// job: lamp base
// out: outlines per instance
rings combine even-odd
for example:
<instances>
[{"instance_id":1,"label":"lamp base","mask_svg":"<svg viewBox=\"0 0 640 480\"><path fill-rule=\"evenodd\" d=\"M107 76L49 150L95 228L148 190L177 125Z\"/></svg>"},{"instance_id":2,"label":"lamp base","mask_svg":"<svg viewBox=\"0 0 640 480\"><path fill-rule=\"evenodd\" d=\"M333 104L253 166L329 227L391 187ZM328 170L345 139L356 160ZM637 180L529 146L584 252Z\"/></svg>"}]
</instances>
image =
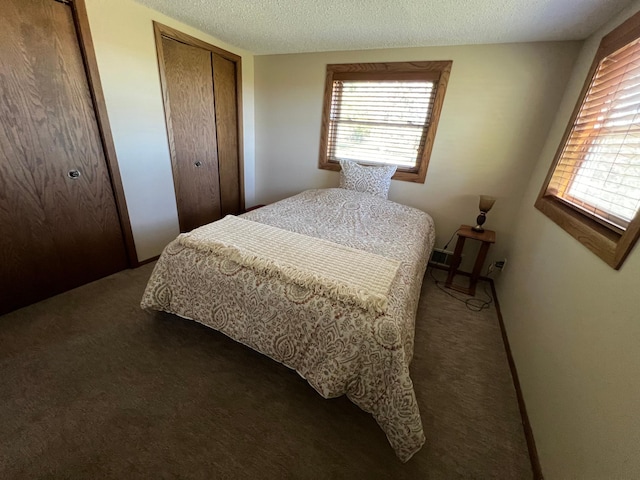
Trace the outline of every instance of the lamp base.
<instances>
[{"instance_id":1,"label":"lamp base","mask_svg":"<svg viewBox=\"0 0 640 480\"><path fill-rule=\"evenodd\" d=\"M476 221L477 223L475 227L472 227L472 230L476 232L480 233L484 232L484 229L482 225L485 223L486 219L486 213L482 210L478 216L477 215Z\"/></svg>"}]
</instances>

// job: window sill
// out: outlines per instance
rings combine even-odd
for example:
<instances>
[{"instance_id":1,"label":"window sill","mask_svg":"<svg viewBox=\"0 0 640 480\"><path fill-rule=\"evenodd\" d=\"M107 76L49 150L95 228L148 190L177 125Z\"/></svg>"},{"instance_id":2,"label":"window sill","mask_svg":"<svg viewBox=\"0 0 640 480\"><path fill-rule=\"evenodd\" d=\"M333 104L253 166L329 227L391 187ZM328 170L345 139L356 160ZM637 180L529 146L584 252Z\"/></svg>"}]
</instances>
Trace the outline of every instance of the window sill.
<instances>
[{"instance_id":1,"label":"window sill","mask_svg":"<svg viewBox=\"0 0 640 480\"><path fill-rule=\"evenodd\" d=\"M394 180L406 181L410 182L419 183L425 183L426 173L426 167L422 173L420 170L402 170L398 169L392 178ZM332 161L326 162L320 162L317 168L327 170L336 171L340 172L341 168L339 163Z\"/></svg>"},{"instance_id":2,"label":"window sill","mask_svg":"<svg viewBox=\"0 0 640 480\"><path fill-rule=\"evenodd\" d=\"M640 219L633 221L624 233L620 234L613 231L552 197L541 196L535 203L535 207L614 269L618 270L630 252L640 233Z\"/></svg>"}]
</instances>

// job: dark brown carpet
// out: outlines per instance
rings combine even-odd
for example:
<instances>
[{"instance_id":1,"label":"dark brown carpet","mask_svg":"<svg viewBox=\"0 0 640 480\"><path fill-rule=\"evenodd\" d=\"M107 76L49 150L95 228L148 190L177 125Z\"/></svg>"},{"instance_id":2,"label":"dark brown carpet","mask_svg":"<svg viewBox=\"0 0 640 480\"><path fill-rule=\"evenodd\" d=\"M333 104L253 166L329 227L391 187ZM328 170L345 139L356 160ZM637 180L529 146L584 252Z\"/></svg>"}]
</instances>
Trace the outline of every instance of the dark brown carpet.
<instances>
[{"instance_id":1,"label":"dark brown carpet","mask_svg":"<svg viewBox=\"0 0 640 480\"><path fill-rule=\"evenodd\" d=\"M320 479L328 478L471 479L530 479L532 475L515 395L494 309L475 314L436 288L428 274L425 279L417 325L415 355L412 372L428 442L408 464L400 464L375 421L344 398L324 400L294 372L206 327L170 315L140 311L138 304L152 264L135 270L125 271L0 318L0 478L118 478L209 478Z\"/></svg>"}]
</instances>

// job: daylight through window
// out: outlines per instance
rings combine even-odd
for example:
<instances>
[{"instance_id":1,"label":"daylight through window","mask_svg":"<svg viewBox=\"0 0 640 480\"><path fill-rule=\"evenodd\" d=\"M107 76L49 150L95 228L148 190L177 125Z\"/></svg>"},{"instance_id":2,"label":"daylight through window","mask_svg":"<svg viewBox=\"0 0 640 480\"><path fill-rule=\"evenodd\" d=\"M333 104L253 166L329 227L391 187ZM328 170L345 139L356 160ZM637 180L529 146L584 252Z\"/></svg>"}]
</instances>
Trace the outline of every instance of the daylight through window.
<instances>
[{"instance_id":1,"label":"daylight through window","mask_svg":"<svg viewBox=\"0 0 640 480\"><path fill-rule=\"evenodd\" d=\"M603 59L597 69L556 167L547 191L584 210L617 228L624 230L635 216L640 205L640 63L640 40L637 40Z\"/></svg>"},{"instance_id":2,"label":"daylight through window","mask_svg":"<svg viewBox=\"0 0 640 480\"><path fill-rule=\"evenodd\" d=\"M640 14L636 14L602 39L584 89L548 177L535 206L615 269L620 267L640 235Z\"/></svg>"},{"instance_id":3,"label":"daylight through window","mask_svg":"<svg viewBox=\"0 0 640 480\"><path fill-rule=\"evenodd\" d=\"M382 164L395 164L402 168L413 169L417 167L417 163L424 147L424 129L428 124L435 94L435 85L433 81L360 81L338 80L333 82L333 92L330 118L329 157L333 160L347 159L365 163Z\"/></svg>"},{"instance_id":4,"label":"daylight through window","mask_svg":"<svg viewBox=\"0 0 640 480\"><path fill-rule=\"evenodd\" d=\"M423 182L445 93L451 62L409 62L403 63L351 64L328 65L321 137L320 168L339 170L339 161L344 159L371 165L396 165L398 169L394 178L398 179Z\"/></svg>"}]
</instances>

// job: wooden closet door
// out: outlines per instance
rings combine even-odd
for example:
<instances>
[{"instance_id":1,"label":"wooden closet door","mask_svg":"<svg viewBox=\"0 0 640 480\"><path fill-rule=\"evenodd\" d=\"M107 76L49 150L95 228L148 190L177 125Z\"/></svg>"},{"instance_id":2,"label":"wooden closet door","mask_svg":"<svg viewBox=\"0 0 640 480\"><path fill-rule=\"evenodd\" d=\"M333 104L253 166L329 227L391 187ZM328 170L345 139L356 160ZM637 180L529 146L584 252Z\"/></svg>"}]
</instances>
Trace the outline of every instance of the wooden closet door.
<instances>
[{"instance_id":1,"label":"wooden closet door","mask_svg":"<svg viewBox=\"0 0 640 480\"><path fill-rule=\"evenodd\" d=\"M215 104L211 52L207 50L162 37L162 46L164 69L164 80L165 110L169 136L180 231L185 232L221 218L221 208L219 179Z\"/></svg>"},{"instance_id":2,"label":"wooden closet door","mask_svg":"<svg viewBox=\"0 0 640 480\"><path fill-rule=\"evenodd\" d=\"M3 0L0 22L0 256L0 314L126 268L127 262L123 237L78 39L70 6L51 0Z\"/></svg>"},{"instance_id":3,"label":"wooden closet door","mask_svg":"<svg viewBox=\"0 0 640 480\"><path fill-rule=\"evenodd\" d=\"M222 215L241 213L240 184L241 179L239 162L237 94L236 88L237 82L236 64L218 54L214 53L213 58L214 95L215 99L219 169L221 204Z\"/></svg>"}]
</instances>

